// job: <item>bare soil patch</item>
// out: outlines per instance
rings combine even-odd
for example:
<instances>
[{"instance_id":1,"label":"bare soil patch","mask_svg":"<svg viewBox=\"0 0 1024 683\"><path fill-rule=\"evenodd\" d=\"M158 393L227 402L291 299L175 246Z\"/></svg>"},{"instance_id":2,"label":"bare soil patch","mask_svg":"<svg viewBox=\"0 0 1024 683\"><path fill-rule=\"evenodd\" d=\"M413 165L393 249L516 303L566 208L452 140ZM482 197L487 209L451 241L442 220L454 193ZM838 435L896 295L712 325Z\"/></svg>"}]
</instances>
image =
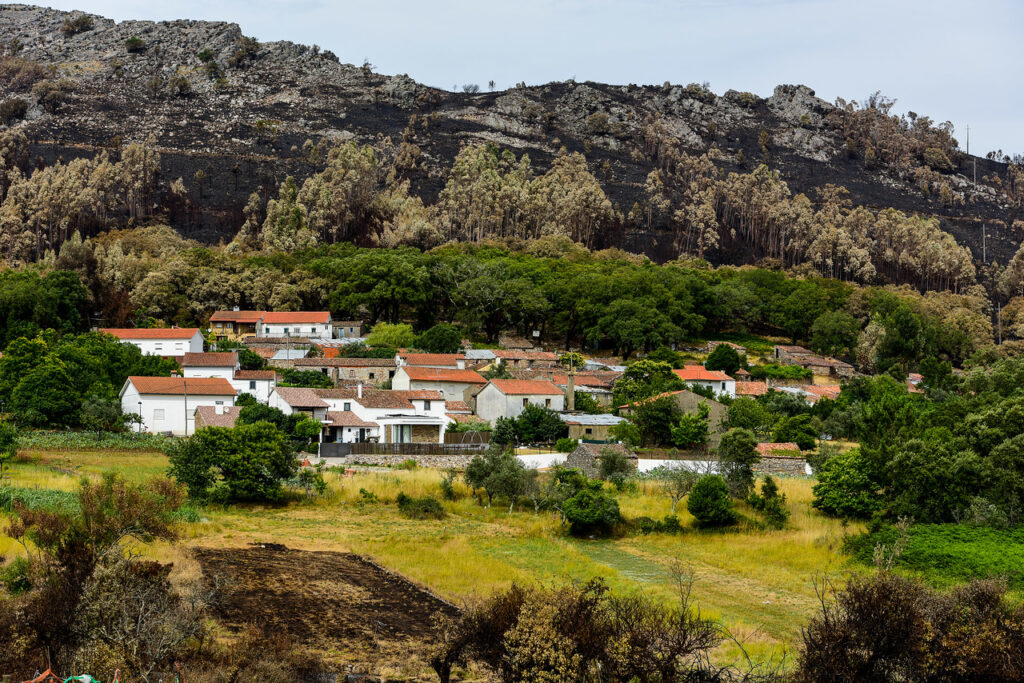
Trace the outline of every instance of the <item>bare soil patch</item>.
<instances>
[{"instance_id":1,"label":"bare soil patch","mask_svg":"<svg viewBox=\"0 0 1024 683\"><path fill-rule=\"evenodd\" d=\"M207 577L220 576L227 582L216 610L217 619L226 627L237 632L254 623L267 632L282 633L297 643L322 652L350 650L354 640L379 652L414 640L423 643L429 639L434 616L439 613L453 615L457 609L424 589L358 555L349 553L293 550L279 544L264 544L245 549L194 548L193 552Z\"/></svg>"}]
</instances>

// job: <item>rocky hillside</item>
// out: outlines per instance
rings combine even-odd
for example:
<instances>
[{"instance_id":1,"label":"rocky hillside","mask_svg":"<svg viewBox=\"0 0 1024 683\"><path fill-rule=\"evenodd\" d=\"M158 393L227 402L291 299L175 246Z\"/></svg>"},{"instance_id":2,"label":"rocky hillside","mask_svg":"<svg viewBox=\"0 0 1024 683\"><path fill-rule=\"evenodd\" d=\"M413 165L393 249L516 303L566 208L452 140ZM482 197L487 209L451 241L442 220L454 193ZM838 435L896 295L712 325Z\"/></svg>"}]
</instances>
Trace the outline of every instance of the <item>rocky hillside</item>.
<instances>
[{"instance_id":1,"label":"rocky hillside","mask_svg":"<svg viewBox=\"0 0 1024 683\"><path fill-rule=\"evenodd\" d=\"M273 192L288 173L302 177L316 171L303 144L355 140L386 150L413 138L421 156L406 176L428 204L436 196L461 145L487 141L529 156L537 169L546 169L561 149L582 152L613 203L625 215L643 196L644 180L659 163L652 131L690 154L717 148L716 164L724 172L752 169L764 160L792 189L816 199L815 189L830 183L847 187L854 204L940 216L942 225L981 260L984 223L986 260L1008 261L1020 243L1010 227L1021 209L1004 182L1007 165L961 154L949 137L942 162L929 164L916 150L902 164L874 163L873 130L850 133L849 120L864 121L865 109L845 113L804 86L781 85L767 100L731 90L719 96L698 85L647 86L565 82L493 92L455 93L429 88L404 75L380 76L369 66L343 64L330 52L289 42L259 43L245 38L236 24L191 21L118 23L101 17L21 5L0 5L0 38L7 56L0 78L0 100L24 99L28 107L5 116L9 127L21 129L30 141L33 166L109 151L115 157L121 145L153 139L161 154L160 184L170 223L183 234L212 242L231 238L243 221L242 210L251 191ZM620 246L662 259L674 256L659 225L605 234L603 246ZM50 90L30 89L16 78L23 59L46 67ZM170 185L181 177L191 197L187 203L171 201ZM936 130L919 126L901 133L911 144ZM893 146L887 138L878 147L881 154ZM933 175L923 180L919 168Z\"/></svg>"}]
</instances>

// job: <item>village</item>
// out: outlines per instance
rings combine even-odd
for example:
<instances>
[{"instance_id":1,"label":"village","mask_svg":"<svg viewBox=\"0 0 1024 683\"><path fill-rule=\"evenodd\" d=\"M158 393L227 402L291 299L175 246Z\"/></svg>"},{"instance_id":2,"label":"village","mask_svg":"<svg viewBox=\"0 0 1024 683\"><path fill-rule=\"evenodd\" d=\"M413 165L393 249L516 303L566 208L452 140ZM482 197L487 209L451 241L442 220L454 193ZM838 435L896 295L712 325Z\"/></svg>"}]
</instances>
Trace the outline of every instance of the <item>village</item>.
<instances>
[{"instance_id":1,"label":"village","mask_svg":"<svg viewBox=\"0 0 1024 683\"><path fill-rule=\"evenodd\" d=\"M570 462L595 458L602 445L621 444L616 427L629 421L640 403L669 397L683 414L694 414L701 405L708 407L708 440L666 459L666 448L646 448L636 463L641 473L674 462L691 464L712 458L720 436L727 430L727 404L739 397L759 398L773 391L789 394L812 406L821 399L837 399L841 382L857 374L851 364L793 345L775 345L758 363L802 369L800 376L754 378L744 366L728 372L706 368L703 361L721 345L748 364L747 349L733 342L715 341L685 350L692 359L671 371L684 387L624 405L613 405L614 387L628 369L619 359L548 350L522 336L501 335L498 348L476 348L466 339L456 353L434 353L399 348L393 357L346 356L353 349L365 349L368 331L361 321L333 320L329 311L282 312L226 310L213 313L206 328L99 329L146 354L162 356L179 363L180 371L165 377L128 377L119 394L123 413L134 416L135 431L186 437L205 427L234 427L242 406L254 401L290 415L304 415L321 425L313 452L304 454L306 464L344 466L354 463L396 465L410 458L426 465L464 466L486 447L499 420L515 420L530 406L550 412L565 424L564 434L579 452ZM812 474L797 443L764 441L756 444L766 472ZM549 443L515 443L525 462L544 467L563 463L569 454L553 452L554 439ZM317 373L323 381L282 383L282 372ZM238 350L259 356L265 369L242 369ZM917 391L920 375L912 373L906 383L911 392ZM575 405L581 396L588 409Z\"/></svg>"}]
</instances>

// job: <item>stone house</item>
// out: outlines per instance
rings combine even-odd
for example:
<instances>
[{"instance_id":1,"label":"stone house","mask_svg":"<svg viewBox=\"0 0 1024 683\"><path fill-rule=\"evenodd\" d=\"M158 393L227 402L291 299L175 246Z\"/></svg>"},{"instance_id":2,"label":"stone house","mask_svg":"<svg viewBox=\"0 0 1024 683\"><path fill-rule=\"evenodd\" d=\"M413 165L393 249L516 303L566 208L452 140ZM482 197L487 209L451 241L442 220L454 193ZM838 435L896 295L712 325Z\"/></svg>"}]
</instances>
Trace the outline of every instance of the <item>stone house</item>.
<instances>
[{"instance_id":1,"label":"stone house","mask_svg":"<svg viewBox=\"0 0 1024 683\"><path fill-rule=\"evenodd\" d=\"M304 370L317 370L329 376L335 385L360 381L369 384L380 384L394 377L396 369L396 362L394 358L378 358L315 357L297 359L293 361L292 365L295 369Z\"/></svg>"},{"instance_id":2,"label":"stone house","mask_svg":"<svg viewBox=\"0 0 1024 683\"><path fill-rule=\"evenodd\" d=\"M546 407L558 412L564 411L565 397L561 389L548 380L493 379L475 394L475 409L477 415L494 425L499 417L514 418L518 417L526 406L531 404Z\"/></svg>"},{"instance_id":3,"label":"stone house","mask_svg":"<svg viewBox=\"0 0 1024 683\"><path fill-rule=\"evenodd\" d=\"M611 427L625 421L625 418L608 414L560 414L560 418L568 427L568 437L580 441L587 441L608 442L612 441L609 432Z\"/></svg>"},{"instance_id":4,"label":"stone house","mask_svg":"<svg viewBox=\"0 0 1024 683\"><path fill-rule=\"evenodd\" d=\"M682 412L688 414L696 412L700 403L708 405L709 437L708 447L713 450L717 448L722 434L726 431L725 426L728 416L727 407L721 403L684 389L665 393L623 406L619 407L618 414L627 418L631 416L639 404L665 397L671 397Z\"/></svg>"},{"instance_id":5,"label":"stone house","mask_svg":"<svg viewBox=\"0 0 1024 683\"><path fill-rule=\"evenodd\" d=\"M599 459L603 453L609 452L623 455L629 459L635 471L637 468L638 460L636 455L622 444L600 444L580 443L573 451L569 453L564 463L564 467L579 470L591 478L596 478L599 474Z\"/></svg>"},{"instance_id":6,"label":"stone house","mask_svg":"<svg viewBox=\"0 0 1024 683\"><path fill-rule=\"evenodd\" d=\"M392 390L433 390L441 392L447 401L464 401L467 396L482 388L488 381L476 371L465 369L439 368L407 365L397 368L392 381Z\"/></svg>"}]
</instances>

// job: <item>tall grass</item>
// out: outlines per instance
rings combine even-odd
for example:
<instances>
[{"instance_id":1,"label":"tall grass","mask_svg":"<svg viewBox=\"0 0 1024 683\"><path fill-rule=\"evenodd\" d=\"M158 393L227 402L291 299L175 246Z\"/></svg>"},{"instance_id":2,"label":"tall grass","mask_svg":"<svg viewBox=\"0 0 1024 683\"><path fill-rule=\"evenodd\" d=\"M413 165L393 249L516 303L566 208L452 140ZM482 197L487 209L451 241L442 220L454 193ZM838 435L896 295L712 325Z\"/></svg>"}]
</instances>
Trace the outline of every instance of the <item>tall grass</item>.
<instances>
[{"instance_id":1,"label":"tall grass","mask_svg":"<svg viewBox=\"0 0 1024 683\"><path fill-rule=\"evenodd\" d=\"M173 440L169 437L157 434L129 432L120 433L84 431L49 431L42 430L22 433L19 437L19 449L71 450L128 450L161 451Z\"/></svg>"}]
</instances>

